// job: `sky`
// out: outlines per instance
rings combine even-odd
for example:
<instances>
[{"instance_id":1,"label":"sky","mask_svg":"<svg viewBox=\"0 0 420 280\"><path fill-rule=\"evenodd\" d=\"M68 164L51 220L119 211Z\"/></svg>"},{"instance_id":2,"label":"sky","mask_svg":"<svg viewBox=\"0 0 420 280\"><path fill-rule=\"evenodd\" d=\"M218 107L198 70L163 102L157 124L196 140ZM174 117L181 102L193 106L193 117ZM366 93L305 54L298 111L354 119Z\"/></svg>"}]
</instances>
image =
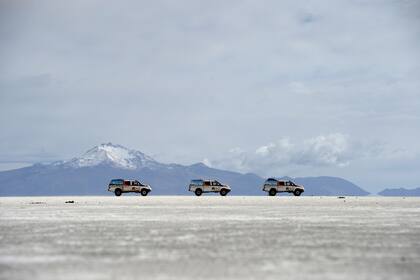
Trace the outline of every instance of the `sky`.
<instances>
[{"instance_id":1,"label":"sky","mask_svg":"<svg viewBox=\"0 0 420 280\"><path fill-rule=\"evenodd\" d=\"M387 187L420 187L420 21L420 2L415 0L259 1L88 1L0 1L0 170L7 170L32 164L72 158L101 143L110 142L139 150L162 162L188 164L202 162L213 167L268 176L339 176L350 180L370 191L377 191Z\"/></svg>"}]
</instances>

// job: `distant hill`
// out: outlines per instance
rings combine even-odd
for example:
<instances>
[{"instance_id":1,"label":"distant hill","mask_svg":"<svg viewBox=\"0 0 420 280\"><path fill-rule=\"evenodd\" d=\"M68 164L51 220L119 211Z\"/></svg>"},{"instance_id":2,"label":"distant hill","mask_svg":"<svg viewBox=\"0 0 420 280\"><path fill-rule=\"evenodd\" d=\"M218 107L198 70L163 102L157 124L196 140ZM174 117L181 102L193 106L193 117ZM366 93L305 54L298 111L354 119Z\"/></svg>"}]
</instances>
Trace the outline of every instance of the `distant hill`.
<instances>
[{"instance_id":1,"label":"distant hill","mask_svg":"<svg viewBox=\"0 0 420 280\"><path fill-rule=\"evenodd\" d=\"M394 188L388 189L388 188L378 193L378 194L382 196L420 196L420 188L411 189L399 188Z\"/></svg>"},{"instance_id":2,"label":"distant hill","mask_svg":"<svg viewBox=\"0 0 420 280\"><path fill-rule=\"evenodd\" d=\"M36 164L32 166L13 170L0 172L0 196L62 195L113 195L107 191L107 186L111 178L128 178L139 179L153 187L152 195L188 195L187 187L191 179L202 178L214 178L228 184L232 187L231 195L266 195L261 189L264 179L252 173L245 174L212 168L200 163L187 166L178 164L163 164L140 152L117 145L107 143L94 147L81 156L67 161L61 161L48 164ZM306 187L303 195L366 195L369 193L349 181L335 177L304 177L292 179Z\"/></svg>"},{"instance_id":3,"label":"distant hill","mask_svg":"<svg viewBox=\"0 0 420 280\"><path fill-rule=\"evenodd\" d=\"M301 184L305 186L305 195L314 195L318 196L322 195L331 196L337 195L358 196L364 196L369 194L369 193L353 183L347 180L337 177L319 176L321 177L302 177L293 179L296 183Z\"/></svg>"}]
</instances>

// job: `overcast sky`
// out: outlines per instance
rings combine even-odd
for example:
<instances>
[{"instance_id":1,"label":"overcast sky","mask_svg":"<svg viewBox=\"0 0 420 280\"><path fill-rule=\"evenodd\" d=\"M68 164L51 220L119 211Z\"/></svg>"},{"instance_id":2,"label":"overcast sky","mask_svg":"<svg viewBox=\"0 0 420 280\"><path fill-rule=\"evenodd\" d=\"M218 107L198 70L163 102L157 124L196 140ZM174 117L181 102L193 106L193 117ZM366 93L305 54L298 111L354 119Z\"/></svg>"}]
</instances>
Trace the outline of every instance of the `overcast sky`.
<instances>
[{"instance_id":1,"label":"overcast sky","mask_svg":"<svg viewBox=\"0 0 420 280\"><path fill-rule=\"evenodd\" d=\"M371 191L393 186L420 187L420 2L415 0L325 1L112 1L0 1L0 171L30 164L74 157L103 142L112 142L142 151L160 161L187 164L203 162L211 166L267 176L300 176L327 175L344 177Z\"/></svg>"}]
</instances>

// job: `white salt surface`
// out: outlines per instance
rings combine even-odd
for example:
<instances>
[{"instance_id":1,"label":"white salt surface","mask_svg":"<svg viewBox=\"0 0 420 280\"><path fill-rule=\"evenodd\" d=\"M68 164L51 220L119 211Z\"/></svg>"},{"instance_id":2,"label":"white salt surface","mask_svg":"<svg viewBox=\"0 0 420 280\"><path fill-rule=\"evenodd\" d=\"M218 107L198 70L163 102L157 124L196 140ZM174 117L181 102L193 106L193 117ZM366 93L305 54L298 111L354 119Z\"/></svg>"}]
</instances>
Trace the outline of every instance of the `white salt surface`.
<instances>
[{"instance_id":1,"label":"white salt surface","mask_svg":"<svg viewBox=\"0 0 420 280\"><path fill-rule=\"evenodd\" d=\"M333 197L229 197L211 196L193 197L124 196L118 197L50 197L0 198L0 279L370 279L420 279L420 198L348 197L344 199ZM66 200L74 200L75 204L65 204Z\"/></svg>"}]
</instances>

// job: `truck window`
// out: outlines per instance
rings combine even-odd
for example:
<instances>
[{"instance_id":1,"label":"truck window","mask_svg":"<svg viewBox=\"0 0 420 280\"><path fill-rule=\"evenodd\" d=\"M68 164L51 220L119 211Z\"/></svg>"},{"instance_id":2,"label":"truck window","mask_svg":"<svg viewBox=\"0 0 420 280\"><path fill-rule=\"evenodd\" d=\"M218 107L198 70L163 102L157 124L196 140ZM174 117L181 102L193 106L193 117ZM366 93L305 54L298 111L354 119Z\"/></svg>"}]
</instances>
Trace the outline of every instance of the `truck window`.
<instances>
[{"instance_id":1,"label":"truck window","mask_svg":"<svg viewBox=\"0 0 420 280\"><path fill-rule=\"evenodd\" d=\"M265 181L266 186L267 185L274 186L276 186L278 183L279 182L273 179L269 179Z\"/></svg>"},{"instance_id":2,"label":"truck window","mask_svg":"<svg viewBox=\"0 0 420 280\"><path fill-rule=\"evenodd\" d=\"M198 185L199 186L203 185L203 181L201 180L191 180L191 183L190 184L194 185Z\"/></svg>"}]
</instances>

